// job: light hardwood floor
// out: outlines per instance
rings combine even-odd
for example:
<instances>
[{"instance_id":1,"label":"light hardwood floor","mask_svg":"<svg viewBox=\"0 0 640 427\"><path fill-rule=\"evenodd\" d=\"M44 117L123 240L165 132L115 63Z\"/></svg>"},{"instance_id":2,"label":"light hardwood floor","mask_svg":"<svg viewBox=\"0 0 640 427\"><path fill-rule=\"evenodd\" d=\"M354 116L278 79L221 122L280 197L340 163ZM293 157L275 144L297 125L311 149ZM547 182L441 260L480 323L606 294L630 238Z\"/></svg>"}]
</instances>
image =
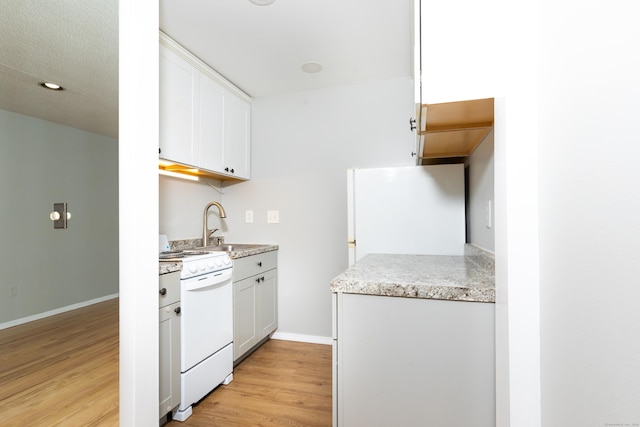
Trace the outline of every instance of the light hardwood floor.
<instances>
[{"instance_id":1,"label":"light hardwood floor","mask_svg":"<svg viewBox=\"0 0 640 427\"><path fill-rule=\"evenodd\" d=\"M259 426L263 427L278 426L332 426L332 379L331 368L332 346L275 340L269 340L234 369L234 379L228 386L220 386L193 408L193 415L184 422L173 421L166 425L171 427L188 426L204 427L219 426Z\"/></svg>"},{"instance_id":2,"label":"light hardwood floor","mask_svg":"<svg viewBox=\"0 0 640 427\"><path fill-rule=\"evenodd\" d=\"M118 299L105 302L0 331L0 426L118 426ZM166 426L331 426L331 346L270 340L234 369L234 382L226 386L221 386L194 407L192 416L183 423L172 421Z\"/></svg>"},{"instance_id":3,"label":"light hardwood floor","mask_svg":"<svg viewBox=\"0 0 640 427\"><path fill-rule=\"evenodd\" d=\"M114 299L0 331L0 425L7 426L118 426L118 389L119 385L118 358L119 353L118 300Z\"/></svg>"}]
</instances>

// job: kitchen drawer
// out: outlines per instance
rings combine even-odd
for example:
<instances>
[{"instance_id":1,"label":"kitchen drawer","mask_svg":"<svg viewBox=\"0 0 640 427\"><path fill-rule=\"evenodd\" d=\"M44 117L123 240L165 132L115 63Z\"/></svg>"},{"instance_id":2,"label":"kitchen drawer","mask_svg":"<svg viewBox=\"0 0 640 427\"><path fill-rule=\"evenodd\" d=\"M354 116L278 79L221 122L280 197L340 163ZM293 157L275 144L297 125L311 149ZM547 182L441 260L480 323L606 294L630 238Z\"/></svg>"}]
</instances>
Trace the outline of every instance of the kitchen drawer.
<instances>
[{"instance_id":1,"label":"kitchen drawer","mask_svg":"<svg viewBox=\"0 0 640 427\"><path fill-rule=\"evenodd\" d=\"M180 300L180 271L159 275L159 308L172 304Z\"/></svg>"},{"instance_id":2,"label":"kitchen drawer","mask_svg":"<svg viewBox=\"0 0 640 427\"><path fill-rule=\"evenodd\" d=\"M275 268L277 267L277 251L270 251L241 258L233 259L233 280L238 281Z\"/></svg>"}]
</instances>

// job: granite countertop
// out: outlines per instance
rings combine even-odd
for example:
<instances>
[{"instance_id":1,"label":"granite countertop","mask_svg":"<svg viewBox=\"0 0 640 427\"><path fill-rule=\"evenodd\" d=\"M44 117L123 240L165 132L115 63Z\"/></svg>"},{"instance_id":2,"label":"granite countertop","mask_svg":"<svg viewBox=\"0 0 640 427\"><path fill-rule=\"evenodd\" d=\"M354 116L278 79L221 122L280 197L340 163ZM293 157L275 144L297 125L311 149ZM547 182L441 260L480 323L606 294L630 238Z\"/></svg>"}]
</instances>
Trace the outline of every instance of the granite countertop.
<instances>
[{"instance_id":1,"label":"granite countertop","mask_svg":"<svg viewBox=\"0 0 640 427\"><path fill-rule=\"evenodd\" d=\"M331 291L344 293L433 299L457 301L486 302L495 302L495 280L493 254L471 245L465 245L465 256L413 255L379 254L369 254L331 281Z\"/></svg>"},{"instance_id":2,"label":"granite countertop","mask_svg":"<svg viewBox=\"0 0 640 427\"><path fill-rule=\"evenodd\" d=\"M172 272L181 271L182 267L182 262L170 261L160 261L159 264L159 275L167 274Z\"/></svg>"},{"instance_id":3,"label":"granite countertop","mask_svg":"<svg viewBox=\"0 0 640 427\"><path fill-rule=\"evenodd\" d=\"M278 250L280 245L270 244L260 244L249 248L231 251L226 252L231 259L236 259L271 251ZM187 240L171 241L170 246L171 250L190 250L207 251L206 248L201 248L202 240L200 239L194 239L192 240ZM159 275L166 274L176 271L180 271L182 268L182 261L159 261ZM222 251L209 251L213 253L218 253Z\"/></svg>"},{"instance_id":4,"label":"granite countertop","mask_svg":"<svg viewBox=\"0 0 640 427\"><path fill-rule=\"evenodd\" d=\"M227 252L230 258L233 259L241 258L266 252L274 251L279 249L279 245L268 244L264 244L253 248L245 249L234 251Z\"/></svg>"}]
</instances>

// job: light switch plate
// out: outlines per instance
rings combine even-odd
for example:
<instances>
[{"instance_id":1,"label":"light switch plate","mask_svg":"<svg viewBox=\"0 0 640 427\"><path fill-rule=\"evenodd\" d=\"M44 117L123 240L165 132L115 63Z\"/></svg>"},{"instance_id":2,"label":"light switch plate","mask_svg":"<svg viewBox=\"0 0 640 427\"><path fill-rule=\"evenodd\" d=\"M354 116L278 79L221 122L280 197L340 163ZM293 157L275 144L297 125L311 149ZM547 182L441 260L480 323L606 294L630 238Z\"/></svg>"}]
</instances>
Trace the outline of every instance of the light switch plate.
<instances>
[{"instance_id":1,"label":"light switch plate","mask_svg":"<svg viewBox=\"0 0 640 427\"><path fill-rule=\"evenodd\" d=\"M267 212L267 223L275 224L273 223L279 223L279 211L277 210L270 210L268 211Z\"/></svg>"},{"instance_id":2,"label":"light switch plate","mask_svg":"<svg viewBox=\"0 0 640 427\"><path fill-rule=\"evenodd\" d=\"M54 211L59 213L58 219L53 221L54 229L67 229L67 205L66 201L61 203L54 203Z\"/></svg>"},{"instance_id":3,"label":"light switch plate","mask_svg":"<svg viewBox=\"0 0 640 427\"><path fill-rule=\"evenodd\" d=\"M246 210L245 213L245 222L248 223L253 223L254 221L254 214L253 210Z\"/></svg>"},{"instance_id":4,"label":"light switch plate","mask_svg":"<svg viewBox=\"0 0 640 427\"><path fill-rule=\"evenodd\" d=\"M486 228L492 228L492 202L493 201L489 200L486 202L485 209L485 216Z\"/></svg>"}]
</instances>

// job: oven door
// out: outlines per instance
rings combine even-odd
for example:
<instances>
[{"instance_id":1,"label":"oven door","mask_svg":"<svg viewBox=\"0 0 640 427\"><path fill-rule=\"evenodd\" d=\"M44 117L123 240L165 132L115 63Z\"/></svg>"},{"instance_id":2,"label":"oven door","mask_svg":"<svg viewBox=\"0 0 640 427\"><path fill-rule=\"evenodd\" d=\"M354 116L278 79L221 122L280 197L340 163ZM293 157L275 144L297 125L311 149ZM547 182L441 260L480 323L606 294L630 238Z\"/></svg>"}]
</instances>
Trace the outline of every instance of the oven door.
<instances>
[{"instance_id":1,"label":"oven door","mask_svg":"<svg viewBox=\"0 0 640 427\"><path fill-rule=\"evenodd\" d=\"M208 274L187 279L181 280L181 372L185 372L233 341L232 283L232 268Z\"/></svg>"}]
</instances>

